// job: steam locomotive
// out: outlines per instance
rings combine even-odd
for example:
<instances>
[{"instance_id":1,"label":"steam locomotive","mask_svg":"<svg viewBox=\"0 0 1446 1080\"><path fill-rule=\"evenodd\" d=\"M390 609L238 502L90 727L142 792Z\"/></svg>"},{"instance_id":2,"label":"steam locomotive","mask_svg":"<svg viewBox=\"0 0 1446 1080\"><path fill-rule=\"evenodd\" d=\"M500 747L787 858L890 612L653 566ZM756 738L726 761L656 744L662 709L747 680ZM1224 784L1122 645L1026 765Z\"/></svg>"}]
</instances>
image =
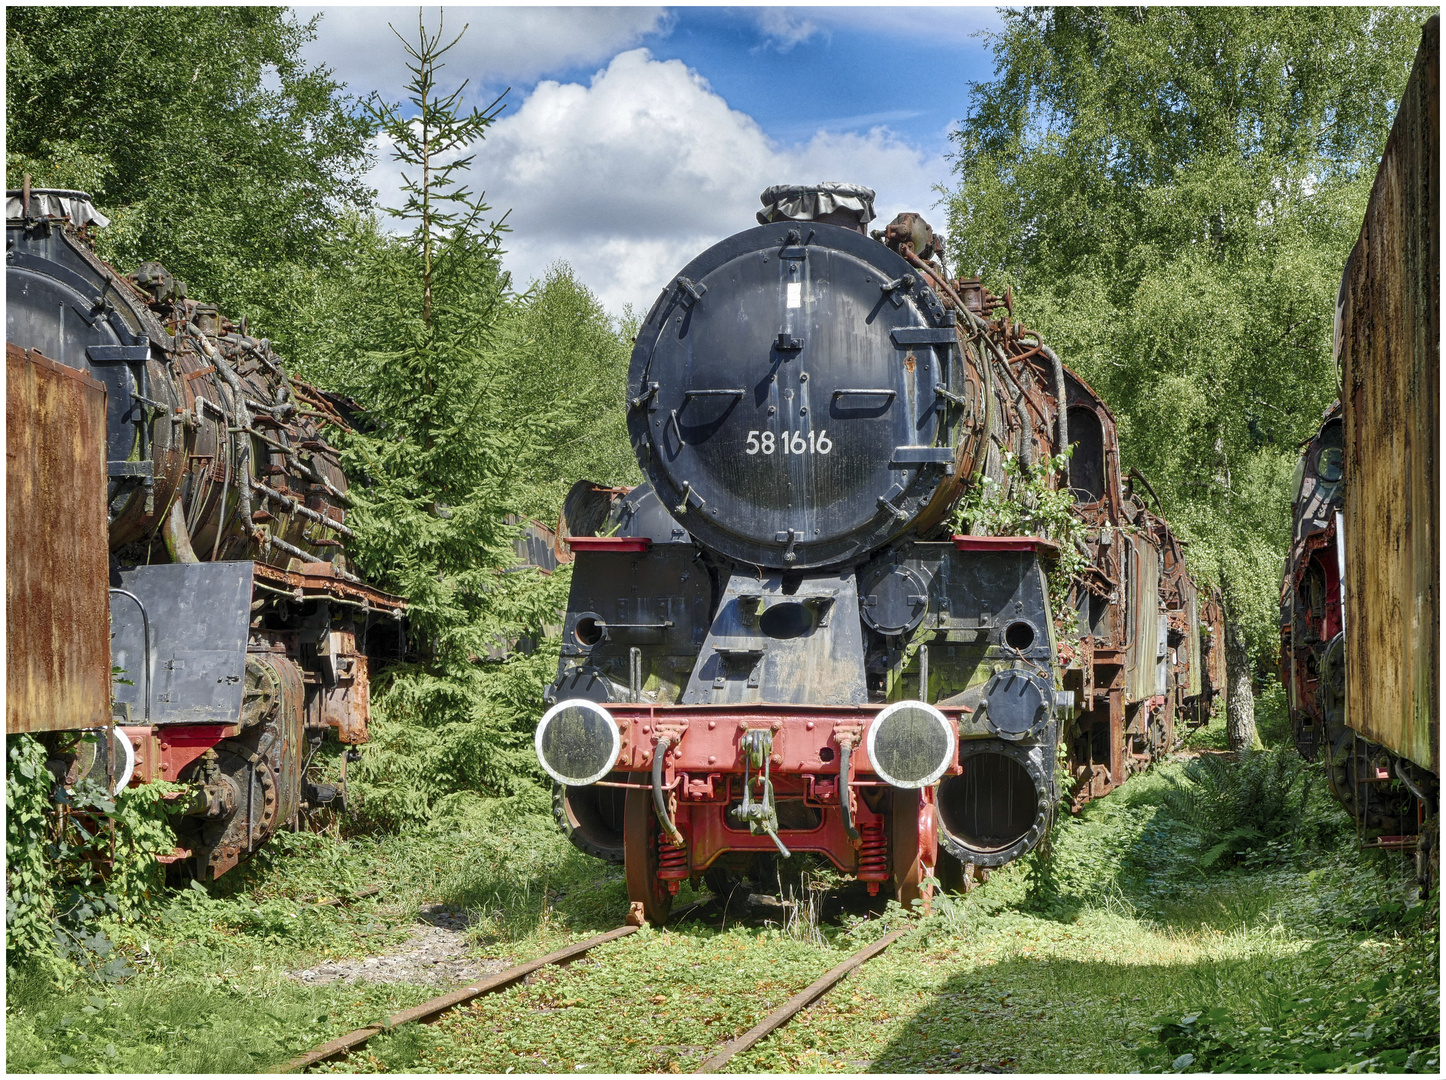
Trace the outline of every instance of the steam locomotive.
<instances>
[{"instance_id":1,"label":"steam locomotive","mask_svg":"<svg viewBox=\"0 0 1446 1080\"><path fill-rule=\"evenodd\" d=\"M203 880L220 876L305 812L345 804L345 756L339 785L312 775L312 761L327 734L351 750L368 739L369 655L398 647L403 603L352 575L345 558L347 481L322 430L347 404L290 378L269 344L195 299L158 263L125 278L94 255L91 231L108 223L83 192L31 189L7 193L7 732L72 733L50 739L58 780L103 776L115 789L155 779L192 781L174 852L162 860L186 866Z\"/></svg>"},{"instance_id":2,"label":"steam locomotive","mask_svg":"<svg viewBox=\"0 0 1446 1080\"><path fill-rule=\"evenodd\" d=\"M1179 724L1204 722L1223 677L1220 605L1189 578L1180 542L1121 474L1113 417L1097 395L1013 315L1013 297L946 273L941 242L921 216L907 213L870 235L874 192L862 186L829 183L768 188L756 227L723 240L691 261L661 294L637 336L627 380L629 437L648 482L628 491L579 482L567 498L558 532L575 561L559 668L534 738L561 827L582 851L624 864L634 921L664 922L681 882L706 878L716 886L755 871L759 860L807 852L908 906L925 897L930 878L956 888L1027 853L1045 835L1062 795L1056 757L1064 756L1072 807L1105 793L1173 746ZM1070 582L1066 610L1052 609L1047 574L1061 547L1050 537L981 535L977 521L953 528L950 514L964 493L986 487L1015 496L1034 473L1071 488L1086 568ZM1072 446L1066 477L1044 466Z\"/></svg>"},{"instance_id":3,"label":"steam locomotive","mask_svg":"<svg viewBox=\"0 0 1446 1080\"><path fill-rule=\"evenodd\" d=\"M1282 584L1280 671L1297 748L1305 758L1324 762L1331 791L1358 822L1362 846L1414 852L1423 889L1439 879L1439 486L1439 15L1426 22L1423 39L1373 186L1359 237L1345 266L1337 304L1334 345L1343 390L1306 446L1295 474L1292 539Z\"/></svg>"}]
</instances>

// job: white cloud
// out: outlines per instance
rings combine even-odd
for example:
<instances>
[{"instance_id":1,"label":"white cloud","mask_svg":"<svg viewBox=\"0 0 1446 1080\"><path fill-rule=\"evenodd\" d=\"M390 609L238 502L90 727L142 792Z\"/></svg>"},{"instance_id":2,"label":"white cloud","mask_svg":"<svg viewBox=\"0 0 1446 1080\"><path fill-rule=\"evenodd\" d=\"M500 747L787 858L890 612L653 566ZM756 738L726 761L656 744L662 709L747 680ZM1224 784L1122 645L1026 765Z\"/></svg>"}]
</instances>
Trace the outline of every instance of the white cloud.
<instances>
[{"instance_id":1,"label":"white cloud","mask_svg":"<svg viewBox=\"0 0 1446 1080\"><path fill-rule=\"evenodd\" d=\"M782 8L760 8L757 13L758 26L767 39L781 52L787 52L796 45L807 41L820 31L818 24L811 19L793 14Z\"/></svg>"},{"instance_id":2,"label":"white cloud","mask_svg":"<svg viewBox=\"0 0 1446 1080\"><path fill-rule=\"evenodd\" d=\"M905 143L880 126L865 134L820 132L797 144L783 147L770 141L753 118L730 108L702 77L677 60L657 61L643 48L619 54L585 86L546 81L499 121L476 154L471 185L498 208L511 208L507 264L520 287L559 260L567 261L615 314L627 303L646 309L666 282L706 246L754 224L761 191L770 184L838 180L868 184L878 192L876 208L883 223L901 210L931 211L933 184L948 177L948 162ZM395 191L394 167L385 162L372 177L386 201L388 189Z\"/></svg>"},{"instance_id":3,"label":"white cloud","mask_svg":"<svg viewBox=\"0 0 1446 1080\"><path fill-rule=\"evenodd\" d=\"M446 42L468 27L460 42L445 56L439 82L446 92L470 78L470 89L513 82L526 84L550 71L603 62L620 50L634 46L650 33L665 32L671 21L664 8L650 7L510 7L446 6L440 9ZM362 97L374 90L394 96L409 78L402 44L385 28L389 22L409 43L417 39L418 7L330 6L294 8L295 13L304 21L320 13L319 36L303 50L307 61L325 63L351 91ZM425 25L435 34L438 24L438 5L420 8Z\"/></svg>"}]
</instances>

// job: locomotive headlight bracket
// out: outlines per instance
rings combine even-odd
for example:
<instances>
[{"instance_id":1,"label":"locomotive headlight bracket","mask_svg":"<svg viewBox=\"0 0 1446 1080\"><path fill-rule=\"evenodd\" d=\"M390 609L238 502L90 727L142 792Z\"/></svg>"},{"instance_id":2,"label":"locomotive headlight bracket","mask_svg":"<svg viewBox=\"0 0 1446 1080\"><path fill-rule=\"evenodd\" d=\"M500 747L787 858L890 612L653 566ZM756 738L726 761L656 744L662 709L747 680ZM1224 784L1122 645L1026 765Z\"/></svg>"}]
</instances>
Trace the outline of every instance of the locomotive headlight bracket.
<instances>
[{"instance_id":1,"label":"locomotive headlight bracket","mask_svg":"<svg viewBox=\"0 0 1446 1080\"><path fill-rule=\"evenodd\" d=\"M596 702L574 697L555 704L545 712L537 727L534 743L539 763L552 778L567 786L579 787L594 783L608 774L617 760L621 746L621 735L618 725L608 711Z\"/></svg>"},{"instance_id":2,"label":"locomotive headlight bracket","mask_svg":"<svg viewBox=\"0 0 1446 1080\"><path fill-rule=\"evenodd\" d=\"M888 705L880 711L868 728L865 740L866 751L874 772L892 786L907 789L926 788L939 780L954 759L957 737L954 726L938 709L921 701L905 700Z\"/></svg>"}]
</instances>

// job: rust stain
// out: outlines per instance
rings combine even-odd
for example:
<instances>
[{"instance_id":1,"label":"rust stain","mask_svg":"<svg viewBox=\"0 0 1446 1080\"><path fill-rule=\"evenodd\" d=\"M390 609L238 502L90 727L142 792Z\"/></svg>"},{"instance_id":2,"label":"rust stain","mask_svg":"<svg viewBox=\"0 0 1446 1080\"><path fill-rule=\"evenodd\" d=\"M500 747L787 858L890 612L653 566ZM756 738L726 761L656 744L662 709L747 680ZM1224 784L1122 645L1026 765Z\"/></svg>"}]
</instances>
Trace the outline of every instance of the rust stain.
<instances>
[{"instance_id":1,"label":"rust stain","mask_svg":"<svg viewBox=\"0 0 1446 1080\"><path fill-rule=\"evenodd\" d=\"M7 468L6 472L7 624L7 733L102 727L110 722L108 558L105 459L105 387L84 373L7 342Z\"/></svg>"},{"instance_id":2,"label":"rust stain","mask_svg":"<svg viewBox=\"0 0 1446 1080\"><path fill-rule=\"evenodd\" d=\"M1352 406L1346 410L1346 473L1350 487L1345 504L1347 723L1367 738L1431 770L1439 772L1439 614L1439 493L1435 482L1439 445L1439 17L1426 24L1423 42L1382 159L1360 234L1343 277L1340 346L1343 386Z\"/></svg>"}]
</instances>

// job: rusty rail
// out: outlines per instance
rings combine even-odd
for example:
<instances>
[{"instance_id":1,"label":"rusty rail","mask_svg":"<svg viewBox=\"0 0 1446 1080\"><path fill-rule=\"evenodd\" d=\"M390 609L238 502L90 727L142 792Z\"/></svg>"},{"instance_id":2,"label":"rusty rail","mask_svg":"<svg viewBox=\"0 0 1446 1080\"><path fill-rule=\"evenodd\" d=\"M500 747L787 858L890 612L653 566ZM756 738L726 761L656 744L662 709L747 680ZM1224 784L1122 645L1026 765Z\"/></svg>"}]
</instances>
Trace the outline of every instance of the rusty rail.
<instances>
[{"instance_id":1,"label":"rusty rail","mask_svg":"<svg viewBox=\"0 0 1446 1080\"><path fill-rule=\"evenodd\" d=\"M743 1035L727 1044L724 1049L704 1061L694 1073L716 1073L735 1055L750 1048L789 1021L792 1017L822 996L853 971L889 947L904 933L907 926L890 933L883 938L860 951L819 978Z\"/></svg>"},{"instance_id":2,"label":"rusty rail","mask_svg":"<svg viewBox=\"0 0 1446 1080\"><path fill-rule=\"evenodd\" d=\"M279 1073L297 1072L354 1050L379 1034L411 1022L427 1020L478 997L507 987L545 966L566 962L599 946L637 932L638 926L624 926L508 969L392 1015L382 1022L360 1028L330 1041L292 1060L272 1071Z\"/></svg>"}]
</instances>

